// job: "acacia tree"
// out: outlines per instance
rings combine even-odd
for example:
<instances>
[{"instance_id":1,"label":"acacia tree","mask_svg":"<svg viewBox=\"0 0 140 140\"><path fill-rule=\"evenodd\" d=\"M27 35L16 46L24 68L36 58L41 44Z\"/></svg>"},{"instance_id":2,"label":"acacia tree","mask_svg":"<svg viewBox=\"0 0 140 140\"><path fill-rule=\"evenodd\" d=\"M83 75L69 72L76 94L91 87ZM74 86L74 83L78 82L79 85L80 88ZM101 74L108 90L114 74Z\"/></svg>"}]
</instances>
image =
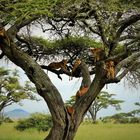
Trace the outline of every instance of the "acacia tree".
<instances>
[{"instance_id":1,"label":"acacia tree","mask_svg":"<svg viewBox=\"0 0 140 140\"><path fill-rule=\"evenodd\" d=\"M45 140L72 140L74 137L79 126L82 121L85 114L92 103L105 85L105 84L116 83L120 82L125 76L129 76L130 83L139 82L140 78L140 74L139 70L140 66L139 57L140 57L139 46L139 30L140 26L139 22L140 18L139 7L139 3L137 0L133 1L112 0L108 1L94 1L88 0L84 1L78 0L42 0L38 1L32 0L2 0L0 3L0 10L1 24L2 28L5 27L6 31L6 36L0 35L0 45L2 52L1 57L5 55L11 61L23 69L28 77L35 85L39 95L43 97L51 112L53 121L53 126ZM50 79L43 69L50 70L58 75L61 80L61 73L73 77L82 77L81 86L85 85L89 87L89 89L86 94L78 99L73 106L74 110L75 110L71 117L68 112L62 99L60 93ZM47 60L44 62L50 62L59 59L63 59L63 57L68 59L69 65L73 65L73 61L78 57L82 60L78 72L73 76L70 71L56 70L51 70L45 65L41 65L42 60ZM94 48L97 44L105 50L106 54L105 58L98 62L94 63L89 55L88 43L85 41L70 40L70 35L75 36L83 36L85 35L93 40L97 38L100 43L91 44ZM62 39L56 43L58 45L51 44L43 40L33 36L32 31L36 29L48 34L49 39L53 34L53 38ZM117 65L115 67L115 78L111 79L106 78L105 70L104 67L107 60L117 61ZM90 80L90 75L94 75L93 81ZM68 38L66 42L64 37Z\"/></svg>"},{"instance_id":2,"label":"acacia tree","mask_svg":"<svg viewBox=\"0 0 140 140\"><path fill-rule=\"evenodd\" d=\"M116 95L114 94L110 94L107 92L102 91L93 102L91 106L88 111L89 111L90 114L92 118L93 122L95 122L97 117L97 113L102 109L105 109L109 107L110 106L114 107L116 110L120 110L121 109L120 104L121 103L125 102L124 101L112 98L112 96Z\"/></svg>"},{"instance_id":3,"label":"acacia tree","mask_svg":"<svg viewBox=\"0 0 140 140\"><path fill-rule=\"evenodd\" d=\"M32 87L29 81L26 81L24 86L20 84L19 79L18 73L17 70L15 70L12 72L9 71L11 70L7 70L1 67L0 68L0 113L2 116L2 112L5 107L9 106L14 103L20 103L22 100L27 99L33 100L37 100L37 99L33 93L35 93L35 91L36 91L34 87Z\"/></svg>"}]
</instances>

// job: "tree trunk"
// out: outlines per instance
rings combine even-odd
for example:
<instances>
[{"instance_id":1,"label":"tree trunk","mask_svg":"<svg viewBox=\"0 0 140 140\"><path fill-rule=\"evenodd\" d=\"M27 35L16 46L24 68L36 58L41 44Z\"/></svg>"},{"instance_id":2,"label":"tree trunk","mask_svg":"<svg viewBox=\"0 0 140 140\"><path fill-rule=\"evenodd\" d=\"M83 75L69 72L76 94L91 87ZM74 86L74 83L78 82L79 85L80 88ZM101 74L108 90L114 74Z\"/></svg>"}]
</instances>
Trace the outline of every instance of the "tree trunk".
<instances>
[{"instance_id":1,"label":"tree trunk","mask_svg":"<svg viewBox=\"0 0 140 140\"><path fill-rule=\"evenodd\" d=\"M2 112L2 111L5 107L6 106L6 102L4 100L0 105L0 112Z\"/></svg>"},{"instance_id":2,"label":"tree trunk","mask_svg":"<svg viewBox=\"0 0 140 140\"><path fill-rule=\"evenodd\" d=\"M77 131L79 125L77 123L73 123L72 120L63 125L63 127L61 126L62 127L54 125L49 134L45 139L46 140L73 140Z\"/></svg>"},{"instance_id":3,"label":"tree trunk","mask_svg":"<svg viewBox=\"0 0 140 140\"><path fill-rule=\"evenodd\" d=\"M59 92L56 88L51 81L48 76L39 65L38 63L33 60L30 56L18 49L17 49L16 45L11 43L11 46L3 47L2 46L2 50L11 61L23 69L28 77L35 85L39 95L43 97L49 109L52 116L53 124L53 126L49 134L45 139L46 140L73 140L78 128L82 121L86 113L93 101L99 93L103 87L104 85L102 81L103 77L103 69L101 65L96 67L97 68L94 80L93 79L92 84L90 80L90 75L85 63L84 63L80 66L83 67L82 76L83 78L82 85L88 85L89 89L86 94L81 97L76 102L73 107L75 111L74 112L74 113L70 115L67 110Z\"/></svg>"},{"instance_id":4,"label":"tree trunk","mask_svg":"<svg viewBox=\"0 0 140 140\"><path fill-rule=\"evenodd\" d=\"M93 123L95 123L97 118L97 114L96 113L93 115L92 116Z\"/></svg>"},{"instance_id":5,"label":"tree trunk","mask_svg":"<svg viewBox=\"0 0 140 140\"><path fill-rule=\"evenodd\" d=\"M96 122L97 114L96 108L92 108L90 107L88 111L89 111L90 114L93 121L94 124Z\"/></svg>"},{"instance_id":6,"label":"tree trunk","mask_svg":"<svg viewBox=\"0 0 140 140\"><path fill-rule=\"evenodd\" d=\"M0 106L0 113L1 113L4 107L1 105Z\"/></svg>"}]
</instances>

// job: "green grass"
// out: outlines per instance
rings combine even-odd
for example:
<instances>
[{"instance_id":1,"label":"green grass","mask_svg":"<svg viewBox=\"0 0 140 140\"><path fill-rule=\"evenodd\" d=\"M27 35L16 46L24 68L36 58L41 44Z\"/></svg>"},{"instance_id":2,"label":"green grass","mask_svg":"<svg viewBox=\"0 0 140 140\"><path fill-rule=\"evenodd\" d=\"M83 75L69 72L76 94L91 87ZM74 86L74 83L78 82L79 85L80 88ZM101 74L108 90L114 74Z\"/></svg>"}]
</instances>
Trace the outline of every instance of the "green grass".
<instances>
[{"instance_id":1,"label":"green grass","mask_svg":"<svg viewBox=\"0 0 140 140\"><path fill-rule=\"evenodd\" d=\"M140 124L82 124L79 129L74 140L140 140ZM34 129L30 129L22 132L20 132L15 129L14 128L15 123L10 123L12 124L4 124L0 125L0 140L43 140L48 133L46 132L38 132L38 131Z\"/></svg>"},{"instance_id":2,"label":"green grass","mask_svg":"<svg viewBox=\"0 0 140 140\"><path fill-rule=\"evenodd\" d=\"M94 124L96 125L90 124L86 125L85 123L85 125L81 125L75 138L75 140L140 140L140 124Z\"/></svg>"},{"instance_id":3,"label":"green grass","mask_svg":"<svg viewBox=\"0 0 140 140\"><path fill-rule=\"evenodd\" d=\"M47 131L46 133L40 132L36 131L38 130L33 129L29 129L21 132L16 130L14 127L15 123L10 123L8 124L9 123L0 125L0 140L43 140L47 134Z\"/></svg>"}]
</instances>

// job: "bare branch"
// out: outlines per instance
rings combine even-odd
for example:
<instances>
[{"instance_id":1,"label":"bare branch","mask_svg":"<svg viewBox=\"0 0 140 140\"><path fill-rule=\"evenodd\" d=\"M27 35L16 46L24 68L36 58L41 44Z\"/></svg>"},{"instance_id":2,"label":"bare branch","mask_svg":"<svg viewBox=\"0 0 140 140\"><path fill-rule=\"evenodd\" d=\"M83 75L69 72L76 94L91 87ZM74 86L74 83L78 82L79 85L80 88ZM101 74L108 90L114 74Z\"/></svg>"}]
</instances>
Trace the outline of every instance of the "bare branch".
<instances>
[{"instance_id":1,"label":"bare branch","mask_svg":"<svg viewBox=\"0 0 140 140\"><path fill-rule=\"evenodd\" d=\"M91 32L96 34L100 36L101 36L101 34L95 30L84 20L82 20L82 22Z\"/></svg>"},{"instance_id":2,"label":"bare branch","mask_svg":"<svg viewBox=\"0 0 140 140\"><path fill-rule=\"evenodd\" d=\"M134 53L119 63L116 67L116 73L118 73L121 69L122 68L128 65L129 63L134 62L135 62L135 61L139 56L140 58L140 52L135 52L137 53Z\"/></svg>"},{"instance_id":3,"label":"bare branch","mask_svg":"<svg viewBox=\"0 0 140 140\"><path fill-rule=\"evenodd\" d=\"M123 78L127 75L127 73L133 69L137 63L138 62L133 62L132 65L131 65L127 68L125 68L125 69L122 73L117 76L117 79L121 80Z\"/></svg>"},{"instance_id":4,"label":"bare branch","mask_svg":"<svg viewBox=\"0 0 140 140\"><path fill-rule=\"evenodd\" d=\"M26 19L21 20L23 21L15 22L15 24L8 29L8 31L9 35L12 35L10 37L11 39L15 37L18 31L23 27L30 24L32 22L38 19L40 17L35 15L34 16L30 17L32 18Z\"/></svg>"},{"instance_id":5,"label":"bare branch","mask_svg":"<svg viewBox=\"0 0 140 140\"><path fill-rule=\"evenodd\" d=\"M71 76L71 73L68 71L63 71L62 69L58 70L52 69L47 66L43 65L41 65L41 68L48 70L56 74L61 81L62 79L60 75L63 74L65 74L69 76Z\"/></svg>"},{"instance_id":6,"label":"bare branch","mask_svg":"<svg viewBox=\"0 0 140 140\"><path fill-rule=\"evenodd\" d=\"M136 22L139 20L140 20L140 14L135 14L137 15L132 15L132 16L124 20L119 23L120 27L117 32L116 34L116 38L119 39L122 33L127 27Z\"/></svg>"}]
</instances>

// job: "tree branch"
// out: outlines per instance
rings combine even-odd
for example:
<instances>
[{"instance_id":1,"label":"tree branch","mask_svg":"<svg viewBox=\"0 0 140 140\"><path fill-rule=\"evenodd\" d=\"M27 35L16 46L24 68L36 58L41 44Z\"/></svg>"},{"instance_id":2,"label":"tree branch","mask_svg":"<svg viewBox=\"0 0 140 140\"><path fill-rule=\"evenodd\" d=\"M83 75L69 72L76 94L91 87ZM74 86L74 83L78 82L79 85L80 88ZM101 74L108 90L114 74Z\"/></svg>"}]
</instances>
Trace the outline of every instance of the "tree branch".
<instances>
[{"instance_id":1,"label":"tree branch","mask_svg":"<svg viewBox=\"0 0 140 140\"><path fill-rule=\"evenodd\" d=\"M80 118L81 117L85 117L83 115L85 114L89 108L93 101L94 99L95 101L95 99L101 90L104 86L103 80L102 82L104 76L103 69L103 63L99 63L98 65L97 63L97 68L95 74L95 76L91 84L90 85L89 89L86 94L85 94L78 100L77 101L74 106L75 109L76 107L76 114L79 114ZM81 113L82 115L83 116L80 116ZM91 75L89 74L88 74L89 76Z\"/></svg>"},{"instance_id":2,"label":"tree branch","mask_svg":"<svg viewBox=\"0 0 140 140\"><path fill-rule=\"evenodd\" d=\"M122 33L127 27L136 22L139 20L140 20L140 14L135 14L137 15L132 15L132 16L124 20L119 23L120 27L117 32L116 35L116 36L117 41L120 37Z\"/></svg>"},{"instance_id":3,"label":"tree branch","mask_svg":"<svg viewBox=\"0 0 140 140\"><path fill-rule=\"evenodd\" d=\"M122 21L118 24L119 27L117 31L116 30L116 34L113 41L112 40L112 44L109 54L111 54L111 53L117 46L117 45L120 40L120 36L121 36L123 32L126 28L139 20L140 20L140 14L135 14L137 15L133 15L126 19ZM123 39L122 37L121 39Z\"/></svg>"},{"instance_id":4,"label":"tree branch","mask_svg":"<svg viewBox=\"0 0 140 140\"><path fill-rule=\"evenodd\" d=\"M101 36L101 34L95 30L84 20L82 20L82 22L91 32L96 34L100 36Z\"/></svg>"},{"instance_id":5,"label":"tree branch","mask_svg":"<svg viewBox=\"0 0 140 140\"><path fill-rule=\"evenodd\" d=\"M19 30L23 27L30 24L32 22L39 18L39 16L35 15L30 18L28 19L22 19L22 21L17 22L16 21L14 25L9 28L7 32L10 37L10 39L14 38Z\"/></svg>"},{"instance_id":6,"label":"tree branch","mask_svg":"<svg viewBox=\"0 0 140 140\"><path fill-rule=\"evenodd\" d=\"M60 76L60 74L65 74L69 76L71 76L71 73L68 71L63 71L62 69L58 70L52 69L45 65L41 65L41 68L48 70L56 74L61 81L62 79Z\"/></svg>"},{"instance_id":7,"label":"tree branch","mask_svg":"<svg viewBox=\"0 0 140 140\"><path fill-rule=\"evenodd\" d=\"M117 76L117 79L120 80L125 77L127 73L131 71L135 66L137 63L138 62L133 62L132 65L131 65L127 68L120 74Z\"/></svg>"},{"instance_id":8,"label":"tree branch","mask_svg":"<svg viewBox=\"0 0 140 140\"><path fill-rule=\"evenodd\" d=\"M128 64L135 61L139 56L140 58L140 52L135 52L137 53L134 53L122 61L117 65L115 71L116 71L116 75L121 69L122 68Z\"/></svg>"}]
</instances>

